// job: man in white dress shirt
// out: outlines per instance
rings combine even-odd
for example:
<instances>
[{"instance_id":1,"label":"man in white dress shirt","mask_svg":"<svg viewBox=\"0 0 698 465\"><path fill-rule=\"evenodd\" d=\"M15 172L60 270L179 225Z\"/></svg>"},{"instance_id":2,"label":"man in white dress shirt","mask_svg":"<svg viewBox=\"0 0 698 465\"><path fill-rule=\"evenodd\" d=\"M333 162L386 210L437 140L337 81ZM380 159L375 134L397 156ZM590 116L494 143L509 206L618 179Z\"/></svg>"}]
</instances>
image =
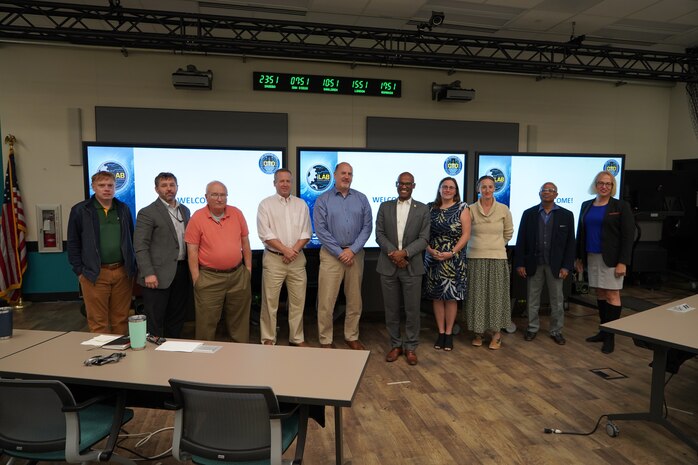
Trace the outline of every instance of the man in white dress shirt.
<instances>
[{"instance_id":1,"label":"man in white dress shirt","mask_svg":"<svg viewBox=\"0 0 698 465\"><path fill-rule=\"evenodd\" d=\"M304 347L308 346L304 339L303 322L307 279L306 268L306 260L303 250L312 234L308 205L304 201L291 194L292 184L292 176L290 171L282 168L275 172L273 183L277 193L262 200L258 208L257 227L260 239L266 245L263 257L262 297L260 321L261 343L267 345L276 344L276 327L280 290L285 281L288 295L289 345Z\"/></svg>"}]
</instances>

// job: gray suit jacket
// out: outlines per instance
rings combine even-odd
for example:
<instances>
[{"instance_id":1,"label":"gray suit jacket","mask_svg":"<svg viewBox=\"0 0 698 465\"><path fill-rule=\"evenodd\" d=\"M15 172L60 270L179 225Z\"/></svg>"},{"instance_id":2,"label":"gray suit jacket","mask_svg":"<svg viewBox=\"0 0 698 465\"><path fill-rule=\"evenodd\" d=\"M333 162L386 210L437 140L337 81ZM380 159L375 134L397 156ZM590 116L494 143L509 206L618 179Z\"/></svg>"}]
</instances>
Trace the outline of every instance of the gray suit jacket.
<instances>
[{"instance_id":1,"label":"gray suit jacket","mask_svg":"<svg viewBox=\"0 0 698 465\"><path fill-rule=\"evenodd\" d=\"M138 268L138 283L143 286L145 277L154 274L158 277L158 289L167 289L173 281L177 267L177 260L179 253L179 245L173 223L167 208L159 198L138 212L134 234L134 247ZM190 211L186 206L179 204L179 210L184 220L185 229L190 219Z\"/></svg>"},{"instance_id":2,"label":"gray suit jacket","mask_svg":"<svg viewBox=\"0 0 698 465\"><path fill-rule=\"evenodd\" d=\"M423 252L428 244L430 229L430 214L427 206L420 202L412 200L403 236L403 249L407 251L409 264L408 269L411 276L424 275ZM377 273L385 275L393 275L397 270L397 266L389 259L388 254L396 250L398 245L397 228L397 200L382 202L378 211L376 222L376 240L380 248L380 252L377 264Z\"/></svg>"}]
</instances>

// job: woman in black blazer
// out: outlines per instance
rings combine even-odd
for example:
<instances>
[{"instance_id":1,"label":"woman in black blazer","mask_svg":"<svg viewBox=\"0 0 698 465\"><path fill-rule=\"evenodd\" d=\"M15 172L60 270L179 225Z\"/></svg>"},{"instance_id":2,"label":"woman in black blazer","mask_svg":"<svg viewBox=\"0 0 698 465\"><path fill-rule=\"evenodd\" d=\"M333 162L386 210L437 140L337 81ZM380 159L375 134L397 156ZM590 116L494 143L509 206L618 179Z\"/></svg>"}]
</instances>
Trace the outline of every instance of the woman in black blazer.
<instances>
[{"instance_id":1,"label":"woman in black blazer","mask_svg":"<svg viewBox=\"0 0 698 465\"><path fill-rule=\"evenodd\" d=\"M627 266L631 260L635 226L633 215L629 204L613 197L616 193L617 185L615 177L607 171L602 171L596 175L589 192L596 195L595 199L587 201L582 204L577 233L576 270L581 273L587 266L589 286L595 288L601 324L618 319L622 309L620 295ZM597 334L586 339L589 342L603 342L602 352L608 354L614 351L614 335L600 330Z\"/></svg>"}]
</instances>

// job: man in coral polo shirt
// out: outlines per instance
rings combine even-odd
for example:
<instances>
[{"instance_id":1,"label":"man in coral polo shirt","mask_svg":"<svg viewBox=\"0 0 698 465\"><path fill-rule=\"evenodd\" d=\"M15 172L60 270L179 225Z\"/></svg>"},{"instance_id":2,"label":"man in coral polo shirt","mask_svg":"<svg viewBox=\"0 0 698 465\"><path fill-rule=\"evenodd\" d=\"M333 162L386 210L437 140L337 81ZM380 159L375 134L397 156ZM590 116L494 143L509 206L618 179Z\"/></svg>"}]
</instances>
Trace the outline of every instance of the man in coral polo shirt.
<instances>
[{"instance_id":1,"label":"man in coral polo shirt","mask_svg":"<svg viewBox=\"0 0 698 465\"><path fill-rule=\"evenodd\" d=\"M250 281L252 262L252 257L246 221L240 210L227 204L227 187L219 181L212 181L207 185L206 192L207 206L195 212L191 218L185 233L188 255L188 262L194 286L196 321L196 339L207 340L214 340L217 326L223 310L229 335L233 341L247 343L249 339L249 320L251 300L251 286Z\"/></svg>"}]
</instances>

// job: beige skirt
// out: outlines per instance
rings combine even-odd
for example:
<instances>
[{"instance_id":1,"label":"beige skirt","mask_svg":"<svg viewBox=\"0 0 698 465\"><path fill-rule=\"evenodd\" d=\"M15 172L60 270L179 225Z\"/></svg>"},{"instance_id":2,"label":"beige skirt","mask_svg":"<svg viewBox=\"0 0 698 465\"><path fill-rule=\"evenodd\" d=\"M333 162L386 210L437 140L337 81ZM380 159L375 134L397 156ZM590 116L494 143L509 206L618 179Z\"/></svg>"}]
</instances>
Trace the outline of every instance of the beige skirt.
<instances>
[{"instance_id":1,"label":"beige skirt","mask_svg":"<svg viewBox=\"0 0 698 465\"><path fill-rule=\"evenodd\" d=\"M604 263L602 255L597 253L587 253L587 259L589 286L595 288L613 290L619 290L623 288L623 283L624 277L615 277L615 267L609 267Z\"/></svg>"}]
</instances>

